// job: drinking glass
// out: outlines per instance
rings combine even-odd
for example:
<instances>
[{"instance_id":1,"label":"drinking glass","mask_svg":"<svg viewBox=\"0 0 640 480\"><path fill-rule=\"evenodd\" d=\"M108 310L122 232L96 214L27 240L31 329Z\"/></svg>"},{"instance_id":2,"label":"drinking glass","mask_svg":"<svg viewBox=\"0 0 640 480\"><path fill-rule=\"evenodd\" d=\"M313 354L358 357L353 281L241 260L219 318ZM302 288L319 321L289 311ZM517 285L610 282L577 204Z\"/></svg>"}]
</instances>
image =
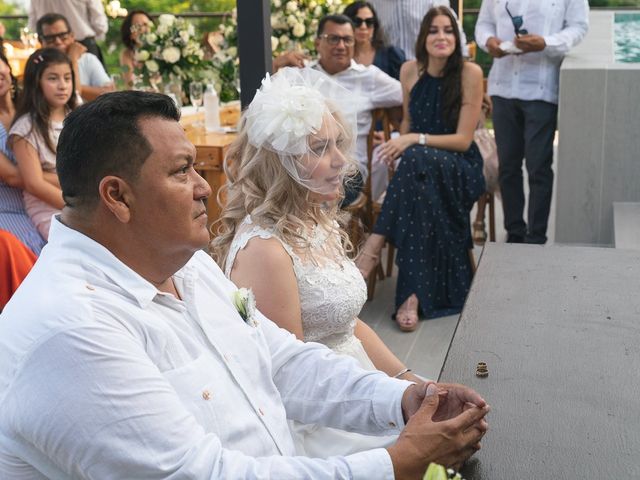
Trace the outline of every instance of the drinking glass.
<instances>
[{"instance_id":1,"label":"drinking glass","mask_svg":"<svg viewBox=\"0 0 640 480\"><path fill-rule=\"evenodd\" d=\"M189 86L189 97L192 105L196 107L196 116L199 111L199 107L203 104L203 100L204 86L202 82L192 81ZM202 122L198 120L193 125L198 127L202 126Z\"/></svg>"}]
</instances>

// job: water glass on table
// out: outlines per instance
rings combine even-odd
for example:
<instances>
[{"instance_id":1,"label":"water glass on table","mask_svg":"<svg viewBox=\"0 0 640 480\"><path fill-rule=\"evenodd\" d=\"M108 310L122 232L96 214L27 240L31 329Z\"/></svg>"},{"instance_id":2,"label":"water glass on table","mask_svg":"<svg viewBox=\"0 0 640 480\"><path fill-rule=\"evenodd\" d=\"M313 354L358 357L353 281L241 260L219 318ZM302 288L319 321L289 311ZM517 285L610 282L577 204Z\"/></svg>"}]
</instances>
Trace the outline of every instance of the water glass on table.
<instances>
[{"instance_id":1,"label":"water glass on table","mask_svg":"<svg viewBox=\"0 0 640 480\"><path fill-rule=\"evenodd\" d=\"M199 111L199 108L203 103L204 84L201 82L192 81L189 86L189 95L191 103L196 109L196 115ZM202 127L202 122L198 120L193 125L197 127Z\"/></svg>"}]
</instances>

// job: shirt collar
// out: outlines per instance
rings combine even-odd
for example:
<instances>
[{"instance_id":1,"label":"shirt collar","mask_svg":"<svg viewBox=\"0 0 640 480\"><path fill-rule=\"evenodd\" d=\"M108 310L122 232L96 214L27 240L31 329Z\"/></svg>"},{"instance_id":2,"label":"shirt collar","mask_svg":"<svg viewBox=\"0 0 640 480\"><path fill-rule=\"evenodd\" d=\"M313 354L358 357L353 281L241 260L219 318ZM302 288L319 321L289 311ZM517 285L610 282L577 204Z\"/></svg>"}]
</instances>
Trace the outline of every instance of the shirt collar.
<instances>
[{"instance_id":1,"label":"shirt collar","mask_svg":"<svg viewBox=\"0 0 640 480\"><path fill-rule=\"evenodd\" d=\"M319 60L312 61L309 65L310 68L313 68L322 72L329 76L340 75L351 70L359 71L363 71L367 68L365 65L359 64L353 59L351 59L350 66L346 69L337 73L332 75L327 72L322 66Z\"/></svg>"},{"instance_id":2,"label":"shirt collar","mask_svg":"<svg viewBox=\"0 0 640 480\"><path fill-rule=\"evenodd\" d=\"M155 286L121 261L106 247L80 232L63 224L57 215L52 220L49 235L49 241L44 253L54 256L59 249L63 255L71 257L67 261L84 264L87 268L97 269L122 289L125 295L130 295L138 304L142 308L146 308L160 292ZM182 279L195 274L196 269L191 266L193 258L174 275Z\"/></svg>"}]
</instances>

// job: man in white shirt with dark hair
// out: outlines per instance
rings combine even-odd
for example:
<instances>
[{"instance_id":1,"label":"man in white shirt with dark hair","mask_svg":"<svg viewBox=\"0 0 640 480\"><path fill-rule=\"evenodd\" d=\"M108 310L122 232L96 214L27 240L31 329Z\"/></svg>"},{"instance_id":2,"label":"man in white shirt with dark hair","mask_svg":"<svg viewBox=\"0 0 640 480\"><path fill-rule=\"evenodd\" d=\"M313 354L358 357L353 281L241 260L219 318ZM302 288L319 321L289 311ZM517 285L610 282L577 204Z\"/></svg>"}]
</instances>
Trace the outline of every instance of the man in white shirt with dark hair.
<instances>
[{"instance_id":1,"label":"man in white shirt with dark hair","mask_svg":"<svg viewBox=\"0 0 640 480\"><path fill-rule=\"evenodd\" d=\"M548 0L544 1L512 0L505 2L498 0L483 0L476 25L475 34L477 45L494 57L488 81L488 92L493 101L493 121L500 165L499 180L508 242L545 244L553 187L553 143L556 129L560 66L565 54L583 39L588 31L588 0ZM523 218L525 200L522 167L524 157L528 174L529 194L527 222Z\"/></svg>"},{"instance_id":2,"label":"man in white shirt with dark hair","mask_svg":"<svg viewBox=\"0 0 640 480\"><path fill-rule=\"evenodd\" d=\"M238 291L204 250L209 241L205 203L212 190L194 169L195 147L187 140L174 103L166 95L133 91L105 94L69 113L59 140L57 167L66 206L53 221L47 247L0 317L0 479L259 479L366 479L421 478L429 462L458 466L475 452L486 429L487 404L475 391L457 384L415 384L361 369L352 358L335 354L321 344L300 342L244 303L244 319L232 299ZM371 434L401 434L393 446L327 459L297 457L286 418Z\"/></svg>"},{"instance_id":3,"label":"man in white shirt with dark hair","mask_svg":"<svg viewBox=\"0 0 640 480\"><path fill-rule=\"evenodd\" d=\"M37 30L36 24L38 19L48 13L57 13L63 15L67 20L78 41L86 47L88 51L97 57L104 66L102 54L95 40L104 40L108 29L108 22L102 0L30 0L29 17L29 28L33 31Z\"/></svg>"},{"instance_id":4,"label":"man in white shirt with dark hair","mask_svg":"<svg viewBox=\"0 0 640 480\"><path fill-rule=\"evenodd\" d=\"M354 111L357 115L356 157L363 177L371 174L373 198L375 200L385 191L388 183L388 166L375 156L372 164L372 173L367 170L367 137L371 126L373 110L379 108L399 107L402 103L402 88L400 82L373 65L366 66L356 63L353 58L355 41L353 24L349 18L343 15L327 15L320 20L315 45L320 59L311 63L310 67L322 71L347 90L354 94L352 103L340 107ZM346 205L352 199L346 198Z\"/></svg>"}]
</instances>

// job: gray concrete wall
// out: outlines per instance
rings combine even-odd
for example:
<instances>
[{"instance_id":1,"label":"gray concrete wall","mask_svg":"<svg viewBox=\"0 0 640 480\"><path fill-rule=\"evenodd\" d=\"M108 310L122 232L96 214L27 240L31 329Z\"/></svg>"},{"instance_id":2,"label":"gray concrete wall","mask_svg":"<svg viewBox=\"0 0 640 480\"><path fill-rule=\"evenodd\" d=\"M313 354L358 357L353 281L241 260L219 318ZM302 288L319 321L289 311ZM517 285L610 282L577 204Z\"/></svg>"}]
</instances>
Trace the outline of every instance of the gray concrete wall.
<instances>
[{"instance_id":1,"label":"gray concrete wall","mask_svg":"<svg viewBox=\"0 0 640 480\"><path fill-rule=\"evenodd\" d=\"M640 64L614 62L613 12L591 12L590 17L590 31L584 40L565 59L561 69L558 129L559 137L557 160L556 221L555 243L613 245L613 201L640 201Z\"/></svg>"}]
</instances>

